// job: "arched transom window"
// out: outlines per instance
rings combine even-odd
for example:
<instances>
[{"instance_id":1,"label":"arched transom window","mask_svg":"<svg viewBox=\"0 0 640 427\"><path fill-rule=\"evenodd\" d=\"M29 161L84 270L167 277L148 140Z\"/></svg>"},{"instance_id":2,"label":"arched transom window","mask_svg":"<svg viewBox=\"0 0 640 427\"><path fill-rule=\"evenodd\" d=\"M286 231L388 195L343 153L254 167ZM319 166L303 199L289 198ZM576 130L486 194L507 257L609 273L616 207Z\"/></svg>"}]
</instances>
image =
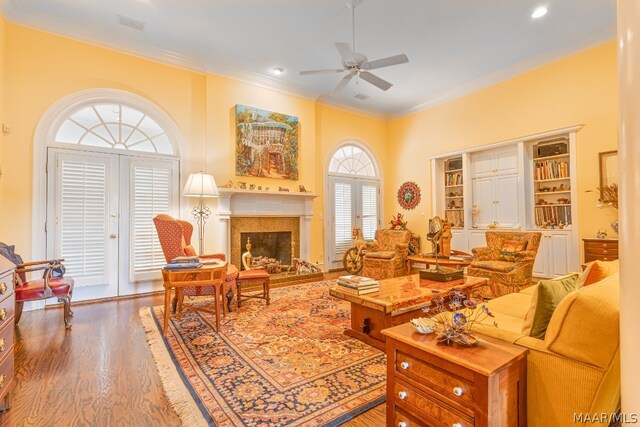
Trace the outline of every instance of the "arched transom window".
<instances>
[{"instance_id":1,"label":"arched transom window","mask_svg":"<svg viewBox=\"0 0 640 427\"><path fill-rule=\"evenodd\" d=\"M66 118L55 133L55 143L75 144L102 148L174 155L175 153L174 147L164 129L153 119L141 111L123 104L113 103L97 103L81 107Z\"/></svg>"},{"instance_id":2,"label":"arched transom window","mask_svg":"<svg viewBox=\"0 0 640 427\"><path fill-rule=\"evenodd\" d=\"M332 173L354 175L368 177L375 177L377 176L375 167L372 158L361 148L354 145L345 145L336 151L331 160L329 166L329 172Z\"/></svg>"}]
</instances>

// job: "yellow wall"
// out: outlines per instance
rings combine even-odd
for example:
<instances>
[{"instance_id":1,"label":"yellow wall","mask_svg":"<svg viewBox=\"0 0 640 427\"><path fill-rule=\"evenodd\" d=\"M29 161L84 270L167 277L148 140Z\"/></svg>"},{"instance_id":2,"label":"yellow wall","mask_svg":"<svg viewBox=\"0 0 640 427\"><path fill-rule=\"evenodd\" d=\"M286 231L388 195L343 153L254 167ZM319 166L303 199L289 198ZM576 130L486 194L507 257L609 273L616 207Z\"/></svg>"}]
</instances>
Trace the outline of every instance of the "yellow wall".
<instances>
[{"instance_id":1,"label":"yellow wall","mask_svg":"<svg viewBox=\"0 0 640 427\"><path fill-rule=\"evenodd\" d=\"M310 190L322 193L324 162L331 148L343 139L356 138L369 145L379 159L385 158L386 124L384 120L361 116L320 104L315 101L267 89L239 81L210 74L196 73L62 37L12 24L7 24L6 31L7 86L5 100L7 105L5 122L12 126L12 132L4 137L3 146L11 147L10 156L2 156L3 177L0 181L0 201L4 207L10 200L11 208L0 211L0 240L16 243L18 252L30 257L32 204L31 195L33 170L32 163L34 131L40 118L51 105L66 95L88 88L118 88L143 96L164 109L177 124L184 137L188 172L206 168L221 185L229 179L273 187L285 186L296 192L300 183ZM234 106L238 103L297 116L300 120L300 181L264 179L234 176L235 135ZM314 202L314 217L312 221L311 261L320 261L323 249L322 197ZM208 249L215 239L207 238ZM208 233L214 232L211 226Z\"/></svg>"},{"instance_id":2,"label":"yellow wall","mask_svg":"<svg viewBox=\"0 0 640 427\"><path fill-rule=\"evenodd\" d=\"M423 200L416 209L405 214L411 229L424 236L426 232L426 219L433 214L431 207L430 156L579 124L586 125L577 134L577 168L579 231L581 237L594 236L598 228L605 227L611 235L615 235L609 226L616 213L610 209L596 210L597 192L585 193L599 186L598 152L617 149L617 64L615 43L611 42L569 57L444 104L404 117L389 121L389 152L390 158L387 183L386 211L390 214L399 209L398 204L391 196L403 181L414 180L422 187Z\"/></svg>"},{"instance_id":3,"label":"yellow wall","mask_svg":"<svg viewBox=\"0 0 640 427\"><path fill-rule=\"evenodd\" d=\"M6 54L5 50L6 42L6 23L3 16L0 13L0 172L4 174L5 172L5 168L9 155L7 151L7 142L1 129L2 125L5 121L5 105L6 83L5 77L6 65ZM0 210L7 210L6 198L5 200L4 195L7 180L6 174L4 177L0 176Z\"/></svg>"}]
</instances>

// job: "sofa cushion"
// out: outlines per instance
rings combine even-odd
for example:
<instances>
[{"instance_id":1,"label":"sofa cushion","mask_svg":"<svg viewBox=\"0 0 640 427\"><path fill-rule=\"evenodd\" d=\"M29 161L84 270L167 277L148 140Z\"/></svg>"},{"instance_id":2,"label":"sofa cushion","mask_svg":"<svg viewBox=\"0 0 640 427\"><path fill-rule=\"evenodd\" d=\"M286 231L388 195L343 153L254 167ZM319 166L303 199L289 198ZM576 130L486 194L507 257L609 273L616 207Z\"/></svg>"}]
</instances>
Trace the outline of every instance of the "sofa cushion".
<instances>
[{"instance_id":1,"label":"sofa cushion","mask_svg":"<svg viewBox=\"0 0 640 427\"><path fill-rule=\"evenodd\" d=\"M525 250L527 246L527 241L505 240L502 245L500 252L497 258L502 261L512 262L516 262L516 254Z\"/></svg>"},{"instance_id":2,"label":"sofa cushion","mask_svg":"<svg viewBox=\"0 0 640 427\"><path fill-rule=\"evenodd\" d=\"M499 313L518 318L523 322L531 304L531 300L532 296L530 295L519 293L512 293L494 299L487 302L486 304L493 313ZM518 332L519 332L523 329L521 328Z\"/></svg>"},{"instance_id":3,"label":"sofa cushion","mask_svg":"<svg viewBox=\"0 0 640 427\"><path fill-rule=\"evenodd\" d=\"M483 260L481 261L475 261L471 263L472 267L484 269L494 271L504 272L508 272L512 271L515 267L515 263L511 262L495 260Z\"/></svg>"},{"instance_id":4,"label":"sofa cushion","mask_svg":"<svg viewBox=\"0 0 640 427\"><path fill-rule=\"evenodd\" d=\"M587 266L582 273L578 282L578 287L587 286L600 281L614 274L619 272L619 260L611 261L610 262L597 260L587 264Z\"/></svg>"},{"instance_id":5,"label":"sofa cushion","mask_svg":"<svg viewBox=\"0 0 640 427\"><path fill-rule=\"evenodd\" d=\"M523 324L522 333L539 339L544 339L548 325L556 308L564 297L577 289L577 284L579 277L578 273L556 279L548 280L541 280L536 287L531 297L531 302Z\"/></svg>"},{"instance_id":6,"label":"sofa cushion","mask_svg":"<svg viewBox=\"0 0 640 427\"><path fill-rule=\"evenodd\" d=\"M395 255L395 251L379 251L377 252L371 252L366 254L366 256L370 258L389 259L393 259Z\"/></svg>"}]
</instances>

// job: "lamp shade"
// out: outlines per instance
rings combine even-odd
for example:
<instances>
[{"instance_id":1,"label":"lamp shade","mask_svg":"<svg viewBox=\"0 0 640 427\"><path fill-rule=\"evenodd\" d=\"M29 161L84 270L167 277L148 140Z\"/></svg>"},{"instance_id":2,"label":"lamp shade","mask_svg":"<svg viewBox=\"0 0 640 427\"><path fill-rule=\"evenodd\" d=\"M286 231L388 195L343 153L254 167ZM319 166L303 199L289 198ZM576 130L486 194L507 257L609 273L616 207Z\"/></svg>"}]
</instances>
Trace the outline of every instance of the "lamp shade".
<instances>
[{"instance_id":1,"label":"lamp shade","mask_svg":"<svg viewBox=\"0 0 640 427\"><path fill-rule=\"evenodd\" d=\"M203 171L190 174L184 189L184 195L188 197L217 197L219 194L215 181L212 175L206 174Z\"/></svg>"}]
</instances>

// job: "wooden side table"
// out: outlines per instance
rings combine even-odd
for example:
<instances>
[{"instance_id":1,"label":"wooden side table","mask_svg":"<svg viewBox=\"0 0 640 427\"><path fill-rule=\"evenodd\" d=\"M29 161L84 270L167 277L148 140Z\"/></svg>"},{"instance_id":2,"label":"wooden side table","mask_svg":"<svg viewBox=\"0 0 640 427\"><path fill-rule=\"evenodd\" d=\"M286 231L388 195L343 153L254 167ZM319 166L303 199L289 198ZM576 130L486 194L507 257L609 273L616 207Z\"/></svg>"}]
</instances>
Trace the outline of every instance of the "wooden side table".
<instances>
[{"instance_id":1,"label":"wooden side table","mask_svg":"<svg viewBox=\"0 0 640 427\"><path fill-rule=\"evenodd\" d=\"M219 333L220 327L220 311L221 297L226 278L227 262L220 262L215 264L206 264L199 268L195 269L167 270L163 269L162 272L164 282L165 294L163 336L166 334L170 317L180 317L186 312L201 311L216 315L216 329ZM197 306L182 304L182 289L186 287L192 287L197 286L214 286L214 303L201 306ZM171 298L172 290L175 290L178 301L178 306L175 314L170 314ZM227 305L222 302L224 316L227 316Z\"/></svg>"},{"instance_id":2,"label":"wooden side table","mask_svg":"<svg viewBox=\"0 0 640 427\"><path fill-rule=\"evenodd\" d=\"M438 344L435 334L425 335L417 334L409 323L381 331L387 338L387 426L414 427L440 425L459 427L526 426L526 387L527 349L484 336L475 347L463 347Z\"/></svg>"},{"instance_id":3,"label":"wooden side table","mask_svg":"<svg viewBox=\"0 0 640 427\"><path fill-rule=\"evenodd\" d=\"M607 261L612 261L618 259L619 255L618 248L618 239L583 238L585 263L591 262L596 260Z\"/></svg>"}]
</instances>

